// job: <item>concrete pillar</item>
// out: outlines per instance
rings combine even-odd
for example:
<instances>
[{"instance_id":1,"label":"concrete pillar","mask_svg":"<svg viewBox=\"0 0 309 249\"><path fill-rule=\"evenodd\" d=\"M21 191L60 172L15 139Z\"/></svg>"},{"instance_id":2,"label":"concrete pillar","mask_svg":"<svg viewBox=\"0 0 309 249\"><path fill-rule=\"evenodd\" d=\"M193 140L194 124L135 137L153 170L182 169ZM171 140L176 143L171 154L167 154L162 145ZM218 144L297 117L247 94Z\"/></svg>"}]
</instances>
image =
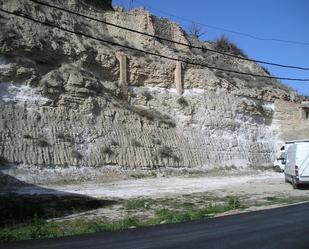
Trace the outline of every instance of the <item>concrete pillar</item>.
<instances>
[{"instance_id":1,"label":"concrete pillar","mask_svg":"<svg viewBox=\"0 0 309 249\"><path fill-rule=\"evenodd\" d=\"M116 58L119 60L120 68L120 73L118 87L119 85L122 94L126 97L128 96L128 60L126 54L122 53L124 52L120 52L116 54Z\"/></svg>"},{"instance_id":2,"label":"concrete pillar","mask_svg":"<svg viewBox=\"0 0 309 249\"><path fill-rule=\"evenodd\" d=\"M175 74L175 80L176 90L178 94L178 95L182 95L183 93L183 79L182 68L183 66L181 61L177 61L176 63Z\"/></svg>"}]
</instances>

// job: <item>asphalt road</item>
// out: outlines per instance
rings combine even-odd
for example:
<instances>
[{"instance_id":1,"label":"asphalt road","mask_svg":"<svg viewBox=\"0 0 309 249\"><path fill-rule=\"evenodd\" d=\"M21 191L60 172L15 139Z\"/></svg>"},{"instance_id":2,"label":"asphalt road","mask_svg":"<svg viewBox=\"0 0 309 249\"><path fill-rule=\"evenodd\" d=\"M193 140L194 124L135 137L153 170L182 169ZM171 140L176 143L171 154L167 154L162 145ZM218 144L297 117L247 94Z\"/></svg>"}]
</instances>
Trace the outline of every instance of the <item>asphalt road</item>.
<instances>
[{"instance_id":1,"label":"asphalt road","mask_svg":"<svg viewBox=\"0 0 309 249\"><path fill-rule=\"evenodd\" d=\"M75 249L96 249L100 248L125 249L168 249L175 248L179 249L183 248L196 249L202 248L217 249L309 249L309 204L302 204L292 206L262 211L234 215L198 221L158 226L140 229L131 229L121 232L103 233L99 233L91 235L31 241L27 241L5 244L0 244L0 248L11 249L15 248L26 249L62 249L66 248Z\"/></svg>"}]
</instances>

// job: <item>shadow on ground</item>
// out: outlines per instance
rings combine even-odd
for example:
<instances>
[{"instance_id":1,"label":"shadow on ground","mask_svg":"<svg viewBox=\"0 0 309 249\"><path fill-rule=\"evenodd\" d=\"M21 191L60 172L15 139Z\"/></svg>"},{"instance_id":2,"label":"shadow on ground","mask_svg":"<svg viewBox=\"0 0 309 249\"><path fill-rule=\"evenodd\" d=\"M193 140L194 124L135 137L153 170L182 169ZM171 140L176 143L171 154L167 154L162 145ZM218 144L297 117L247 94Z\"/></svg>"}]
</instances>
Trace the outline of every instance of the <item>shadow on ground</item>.
<instances>
[{"instance_id":1,"label":"shadow on ground","mask_svg":"<svg viewBox=\"0 0 309 249\"><path fill-rule=\"evenodd\" d=\"M115 204L115 201L111 200L103 200L83 195L69 193L41 187L21 181L11 176L5 174L0 171L0 212L1 216L0 223L0 227L4 227L26 222L34 219L44 219L61 217L67 215L95 209ZM33 194L23 194L17 190L34 189Z\"/></svg>"}]
</instances>

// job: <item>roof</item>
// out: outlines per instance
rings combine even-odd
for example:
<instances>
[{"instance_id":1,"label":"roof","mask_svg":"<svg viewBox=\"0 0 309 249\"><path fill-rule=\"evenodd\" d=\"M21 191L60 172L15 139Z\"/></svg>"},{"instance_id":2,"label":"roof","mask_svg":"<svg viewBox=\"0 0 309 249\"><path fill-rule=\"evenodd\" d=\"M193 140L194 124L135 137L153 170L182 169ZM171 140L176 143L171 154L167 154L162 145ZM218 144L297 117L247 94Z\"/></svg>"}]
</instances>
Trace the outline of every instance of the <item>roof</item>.
<instances>
[{"instance_id":1,"label":"roof","mask_svg":"<svg viewBox=\"0 0 309 249\"><path fill-rule=\"evenodd\" d=\"M284 143L288 144L293 143L305 142L309 142L309 139L303 139L301 140L295 140L287 141Z\"/></svg>"}]
</instances>

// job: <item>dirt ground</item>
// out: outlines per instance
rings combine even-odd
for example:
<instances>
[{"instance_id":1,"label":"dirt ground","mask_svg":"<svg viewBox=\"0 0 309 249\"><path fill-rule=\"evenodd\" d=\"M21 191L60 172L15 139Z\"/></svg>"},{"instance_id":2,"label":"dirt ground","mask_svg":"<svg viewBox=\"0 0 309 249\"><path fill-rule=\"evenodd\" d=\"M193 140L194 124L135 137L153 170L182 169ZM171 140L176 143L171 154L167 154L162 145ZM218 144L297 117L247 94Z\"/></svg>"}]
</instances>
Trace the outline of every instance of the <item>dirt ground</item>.
<instances>
[{"instance_id":1,"label":"dirt ground","mask_svg":"<svg viewBox=\"0 0 309 249\"><path fill-rule=\"evenodd\" d=\"M203 209L226 203L229 205L235 204L235 208L227 213L248 211L273 207L305 201L309 201L309 188L305 188L298 190L293 189L292 185L284 182L284 174L270 171L250 172L239 172L235 171L224 175L210 175L179 177L159 177L121 180L105 183L93 182L66 185L38 186L32 185L20 186L9 191L19 195L32 195L36 196L45 195L81 195L102 200L112 200L116 204L81 212L67 215L53 219L61 221L75 219L81 219L100 220L112 222L130 217L142 219L147 219L155 217L157 213L163 210L178 211L182 212Z\"/></svg>"},{"instance_id":2,"label":"dirt ground","mask_svg":"<svg viewBox=\"0 0 309 249\"><path fill-rule=\"evenodd\" d=\"M284 174L270 171L265 172L241 174L234 174L223 176L174 177L161 177L124 180L104 183L92 182L76 184L60 185L23 186L14 190L19 194L57 194L59 195L68 193L85 195L100 198L119 198L123 199L140 198L153 198L170 197L176 195L186 195L196 193L215 193L219 196L232 195L237 195L266 196L270 195L283 196L288 196L309 195L309 191L304 190L294 190L291 185L284 182Z\"/></svg>"}]
</instances>

